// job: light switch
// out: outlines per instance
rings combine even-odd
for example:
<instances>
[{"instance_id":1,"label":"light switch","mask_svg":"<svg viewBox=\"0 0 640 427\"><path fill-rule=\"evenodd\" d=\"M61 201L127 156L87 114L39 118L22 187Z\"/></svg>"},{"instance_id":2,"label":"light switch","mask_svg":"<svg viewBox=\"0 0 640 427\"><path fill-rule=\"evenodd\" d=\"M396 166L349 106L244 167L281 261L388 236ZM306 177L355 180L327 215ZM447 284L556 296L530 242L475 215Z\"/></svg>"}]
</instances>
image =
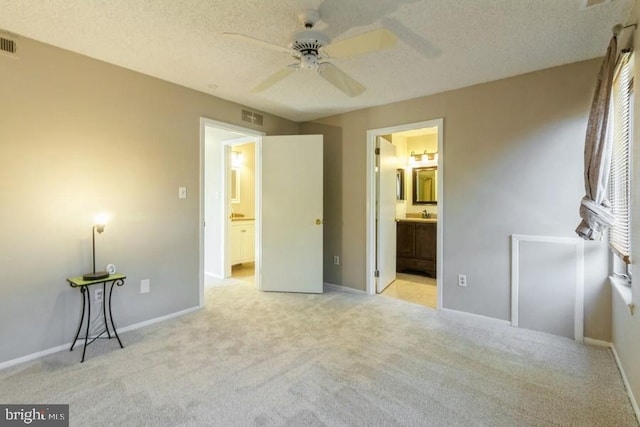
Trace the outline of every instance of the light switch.
<instances>
[{"instance_id":1,"label":"light switch","mask_svg":"<svg viewBox=\"0 0 640 427\"><path fill-rule=\"evenodd\" d=\"M187 191L186 187L179 187L179 199L186 199L187 197Z\"/></svg>"}]
</instances>

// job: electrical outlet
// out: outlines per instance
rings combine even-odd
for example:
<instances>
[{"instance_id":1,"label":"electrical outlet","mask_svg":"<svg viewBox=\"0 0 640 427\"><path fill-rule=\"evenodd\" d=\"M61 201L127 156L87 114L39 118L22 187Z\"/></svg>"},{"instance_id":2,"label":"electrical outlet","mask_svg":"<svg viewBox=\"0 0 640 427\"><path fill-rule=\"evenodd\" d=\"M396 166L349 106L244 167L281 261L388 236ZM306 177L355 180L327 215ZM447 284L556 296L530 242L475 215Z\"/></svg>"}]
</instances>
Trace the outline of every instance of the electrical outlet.
<instances>
[{"instance_id":1,"label":"electrical outlet","mask_svg":"<svg viewBox=\"0 0 640 427\"><path fill-rule=\"evenodd\" d=\"M94 301L98 303L103 301L103 289L96 289L94 292Z\"/></svg>"},{"instance_id":2,"label":"electrical outlet","mask_svg":"<svg viewBox=\"0 0 640 427\"><path fill-rule=\"evenodd\" d=\"M458 277L458 286L465 287L467 286L467 276L463 274L459 274Z\"/></svg>"},{"instance_id":3,"label":"electrical outlet","mask_svg":"<svg viewBox=\"0 0 640 427\"><path fill-rule=\"evenodd\" d=\"M334 256L334 263L335 265L339 265L340 264L340 260L339 256Z\"/></svg>"},{"instance_id":4,"label":"electrical outlet","mask_svg":"<svg viewBox=\"0 0 640 427\"><path fill-rule=\"evenodd\" d=\"M150 291L150 279L142 279L140 282L140 293L142 294L149 293Z\"/></svg>"}]
</instances>

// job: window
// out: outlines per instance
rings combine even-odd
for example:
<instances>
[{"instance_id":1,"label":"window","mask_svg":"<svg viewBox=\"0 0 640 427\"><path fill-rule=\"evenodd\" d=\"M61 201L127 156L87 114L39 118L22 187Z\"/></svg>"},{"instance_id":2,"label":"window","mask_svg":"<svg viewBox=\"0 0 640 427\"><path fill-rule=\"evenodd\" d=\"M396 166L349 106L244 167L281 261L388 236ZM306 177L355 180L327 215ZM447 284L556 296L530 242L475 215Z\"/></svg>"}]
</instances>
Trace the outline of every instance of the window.
<instances>
[{"instance_id":1,"label":"window","mask_svg":"<svg viewBox=\"0 0 640 427\"><path fill-rule=\"evenodd\" d=\"M633 113L634 57L632 52L623 52L616 67L613 81L612 104L613 121L612 126L613 150L612 154L609 190L609 196L615 221L609 232L609 244L617 259L614 264L614 270L618 273L623 273L629 275L629 266L631 259L631 157Z\"/></svg>"}]
</instances>

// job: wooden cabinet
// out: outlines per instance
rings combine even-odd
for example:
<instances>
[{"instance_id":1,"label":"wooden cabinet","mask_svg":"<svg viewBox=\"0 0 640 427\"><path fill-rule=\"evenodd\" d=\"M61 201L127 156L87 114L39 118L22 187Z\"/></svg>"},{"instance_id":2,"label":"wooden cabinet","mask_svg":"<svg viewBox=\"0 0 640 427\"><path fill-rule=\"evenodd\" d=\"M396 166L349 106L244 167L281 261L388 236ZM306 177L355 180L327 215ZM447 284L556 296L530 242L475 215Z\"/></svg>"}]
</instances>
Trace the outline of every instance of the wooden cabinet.
<instances>
[{"instance_id":1,"label":"wooden cabinet","mask_svg":"<svg viewBox=\"0 0 640 427\"><path fill-rule=\"evenodd\" d=\"M401 221L397 223L397 240L396 249L398 258L414 258L415 248L415 222L410 222Z\"/></svg>"},{"instance_id":2,"label":"wooden cabinet","mask_svg":"<svg viewBox=\"0 0 640 427\"><path fill-rule=\"evenodd\" d=\"M240 263L253 262L255 258L255 225L253 220L242 220L238 221L233 221L230 228L231 264L235 265Z\"/></svg>"},{"instance_id":3,"label":"wooden cabinet","mask_svg":"<svg viewBox=\"0 0 640 427\"><path fill-rule=\"evenodd\" d=\"M420 271L425 273L436 278L437 231L437 224L434 222L427 222L411 221L397 221L397 248L396 271L400 272L407 271Z\"/></svg>"}]
</instances>

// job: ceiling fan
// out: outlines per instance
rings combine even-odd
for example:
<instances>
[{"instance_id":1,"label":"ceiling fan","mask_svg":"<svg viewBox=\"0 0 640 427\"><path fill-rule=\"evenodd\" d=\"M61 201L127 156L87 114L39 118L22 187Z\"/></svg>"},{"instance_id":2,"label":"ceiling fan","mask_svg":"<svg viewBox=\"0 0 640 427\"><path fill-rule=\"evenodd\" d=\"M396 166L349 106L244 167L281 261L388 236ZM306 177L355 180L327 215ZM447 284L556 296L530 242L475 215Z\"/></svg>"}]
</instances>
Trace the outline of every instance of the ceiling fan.
<instances>
[{"instance_id":1,"label":"ceiling fan","mask_svg":"<svg viewBox=\"0 0 640 427\"><path fill-rule=\"evenodd\" d=\"M225 32L226 36L256 44L283 53L291 55L297 62L288 66L272 75L255 87L251 92L261 92L271 87L298 69L315 70L323 78L348 96L353 97L360 95L366 90L364 86L331 63L331 59L348 57L393 47L397 40L397 36L389 30L383 28L332 43L329 37L322 32L314 30L314 26L320 19L319 13L315 10L307 10L300 13L298 17L300 22L304 25L304 29L294 33L289 47L280 46L242 34Z\"/></svg>"}]
</instances>

